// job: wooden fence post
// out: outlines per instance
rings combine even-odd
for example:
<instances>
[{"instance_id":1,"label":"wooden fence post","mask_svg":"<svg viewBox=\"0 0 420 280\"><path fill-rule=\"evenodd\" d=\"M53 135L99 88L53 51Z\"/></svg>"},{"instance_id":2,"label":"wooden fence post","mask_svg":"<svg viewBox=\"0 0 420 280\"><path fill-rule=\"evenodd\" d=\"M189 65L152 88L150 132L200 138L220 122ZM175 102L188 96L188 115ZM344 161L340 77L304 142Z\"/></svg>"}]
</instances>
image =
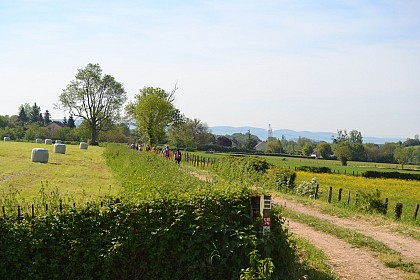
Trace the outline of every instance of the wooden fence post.
<instances>
[{"instance_id":1,"label":"wooden fence post","mask_svg":"<svg viewBox=\"0 0 420 280\"><path fill-rule=\"evenodd\" d=\"M319 188L319 184L317 182L315 192L314 199L317 199L318 195Z\"/></svg>"},{"instance_id":2,"label":"wooden fence post","mask_svg":"<svg viewBox=\"0 0 420 280\"><path fill-rule=\"evenodd\" d=\"M388 198L385 198L384 205L383 214L386 215L387 214L388 204Z\"/></svg>"},{"instance_id":3,"label":"wooden fence post","mask_svg":"<svg viewBox=\"0 0 420 280\"><path fill-rule=\"evenodd\" d=\"M31 213L33 219L35 217L34 208L34 204L32 204L31 207Z\"/></svg>"},{"instance_id":4,"label":"wooden fence post","mask_svg":"<svg viewBox=\"0 0 420 280\"><path fill-rule=\"evenodd\" d=\"M48 212L48 204L45 205L46 212Z\"/></svg>"},{"instance_id":5,"label":"wooden fence post","mask_svg":"<svg viewBox=\"0 0 420 280\"><path fill-rule=\"evenodd\" d=\"M358 191L356 191L355 198L355 203L357 206L358 202L358 194L359 196Z\"/></svg>"},{"instance_id":6,"label":"wooden fence post","mask_svg":"<svg viewBox=\"0 0 420 280\"><path fill-rule=\"evenodd\" d=\"M18 214L17 218L20 223L21 213L21 208L22 207L18 206Z\"/></svg>"},{"instance_id":7,"label":"wooden fence post","mask_svg":"<svg viewBox=\"0 0 420 280\"><path fill-rule=\"evenodd\" d=\"M6 219L5 205L4 207L4 205L2 206L3 218Z\"/></svg>"},{"instance_id":8,"label":"wooden fence post","mask_svg":"<svg viewBox=\"0 0 420 280\"><path fill-rule=\"evenodd\" d=\"M419 204L416 204L415 211L414 209L413 219L416 220L419 209Z\"/></svg>"},{"instance_id":9,"label":"wooden fence post","mask_svg":"<svg viewBox=\"0 0 420 280\"><path fill-rule=\"evenodd\" d=\"M348 190L347 202L349 205L350 202L351 192L352 191Z\"/></svg>"},{"instance_id":10,"label":"wooden fence post","mask_svg":"<svg viewBox=\"0 0 420 280\"><path fill-rule=\"evenodd\" d=\"M394 214L395 218L399 220L400 219L402 214L403 204L401 203L397 203L395 209Z\"/></svg>"},{"instance_id":11,"label":"wooden fence post","mask_svg":"<svg viewBox=\"0 0 420 280\"><path fill-rule=\"evenodd\" d=\"M340 188L338 194L338 202L340 202L342 197L342 188Z\"/></svg>"},{"instance_id":12,"label":"wooden fence post","mask_svg":"<svg viewBox=\"0 0 420 280\"><path fill-rule=\"evenodd\" d=\"M329 189L328 199L328 203L331 203L332 197L332 186L330 186Z\"/></svg>"}]
</instances>

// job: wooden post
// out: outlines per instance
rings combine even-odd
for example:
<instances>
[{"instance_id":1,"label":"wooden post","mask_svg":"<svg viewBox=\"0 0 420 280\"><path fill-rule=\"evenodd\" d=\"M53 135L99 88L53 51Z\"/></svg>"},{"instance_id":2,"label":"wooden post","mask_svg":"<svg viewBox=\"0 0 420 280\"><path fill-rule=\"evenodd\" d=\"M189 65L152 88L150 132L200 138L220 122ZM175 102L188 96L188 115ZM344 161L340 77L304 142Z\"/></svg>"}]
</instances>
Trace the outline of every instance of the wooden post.
<instances>
[{"instance_id":1,"label":"wooden post","mask_svg":"<svg viewBox=\"0 0 420 280\"><path fill-rule=\"evenodd\" d=\"M46 212L48 212L48 204L45 205Z\"/></svg>"},{"instance_id":2,"label":"wooden post","mask_svg":"<svg viewBox=\"0 0 420 280\"><path fill-rule=\"evenodd\" d=\"M342 188L340 188L338 194L338 202L340 202L342 197Z\"/></svg>"},{"instance_id":3,"label":"wooden post","mask_svg":"<svg viewBox=\"0 0 420 280\"><path fill-rule=\"evenodd\" d=\"M416 204L415 211L414 209L413 219L416 220L419 209L419 204Z\"/></svg>"},{"instance_id":4,"label":"wooden post","mask_svg":"<svg viewBox=\"0 0 420 280\"><path fill-rule=\"evenodd\" d=\"M401 203L397 203L395 209L395 213L394 211L395 218L399 220L400 219L402 214L403 204Z\"/></svg>"},{"instance_id":5,"label":"wooden post","mask_svg":"<svg viewBox=\"0 0 420 280\"><path fill-rule=\"evenodd\" d=\"M319 184L317 184L316 187L315 192L314 199L317 199L318 195L319 188Z\"/></svg>"},{"instance_id":6,"label":"wooden post","mask_svg":"<svg viewBox=\"0 0 420 280\"><path fill-rule=\"evenodd\" d=\"M18 221L20 221L21 215L21 208L22 207L18 206L18 216L17 217Z\"/></svg>"},{"instance_id":7,"label":"wooden post","mask_svg":"<svg viewBox=\"0 0 420 280\"><path fill-rule=\"evenodd\" d=\"M352 191L348 190L348 194L347 201L348 205L350 202L351 192Z\"/></svg>"},{"instance_id":8,"label":"wooden post","mask_svg":"<svg viewBox=\"0 0 420 280\"><path fill-rule=\"evenodd\" d=\"M3 218L6 219L5 205L4 207L4 205L2 206Z\"/></svg>"},{"instance_id":9,"label":"wooden post","mask_svg":"<svg viewBox=\"0 0 420 280\"><path fill-rule=\"evenodd\" d=\"M356 191L355 198L355 204L358 205L358 194L359 196L358 191Z\"/></svg>"},{"instance_id":10,"label":"wooden post","mask_svg":"<svg viewBox=\"0 0 420 280\"><path fill-rule=\"evenodd\" d=\"M384 205L383 214L386 215L387 214L388 204L388 198L385 198Z\"/></svg>"},{"instance_id":11,"label":"wooden post","mask_svg":"<svg viewBox=\"0 0 420 280\"><path fill-rule=\"evenodd\" d=\"M62 201L60 200L59 208L60 212L61 213L62 213L62 209L63 209L62 205Z\"/></svg>"},{"instance_id":12,"label":"wooden post","mask_svg":"<svg viewBox=\"0 0 420 280\"><path fill-rule=\"evenodd\" d=\"M331 203L332 197L332 186L330 186L329 189L328 199L328 203Z\"/></svg>"},{"instance_id":13,"label":"wooden post","mask_svg":"<svg viewBox=\"0 0 420 280\"><path fill-rule=\"evenodd\" d=\"M32 204L31 207L31 213L33 219L35 217L34 210L34 204Z\"/></svg>"}]
</instances>

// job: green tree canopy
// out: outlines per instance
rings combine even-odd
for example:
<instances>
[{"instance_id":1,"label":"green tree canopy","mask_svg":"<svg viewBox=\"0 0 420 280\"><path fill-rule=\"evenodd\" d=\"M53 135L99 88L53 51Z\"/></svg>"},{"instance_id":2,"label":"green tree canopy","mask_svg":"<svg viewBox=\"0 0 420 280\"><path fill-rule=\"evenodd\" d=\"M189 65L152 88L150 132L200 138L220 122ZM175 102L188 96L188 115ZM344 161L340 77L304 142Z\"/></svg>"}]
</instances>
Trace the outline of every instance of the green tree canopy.
<instances>
[{"instance_id":1,"label":"green tree canopy","mask_svg":"<svg viewBox=\"0 0 420 280\"><path fill-rule=\"evenodd\" d=\"M172 146L188 148L194 147L195 148L201 145L209 144L215 141L214 135L209 132L207 124L201 122L200 120L196 119L190 120L192 119L185 118L184 121L173 124L168 130L168 138Z\"/></svg>"},{"instance_id":2,"label":"green tree canopy","mask_svg":"<svg viewBox=\"0 0 420 280\"><path fill-rule=\"evenodd\" d=\"M91 145L98 145L97 141L98 133L111 122L117 120L120 115L120 111L123 104L127 98L122 83L117 82L113 76L107 74L103 75L101 67L97 64L89 64L84 68L78 70L74 80L68 84L59 97L61 108L70 113L70 115L84 119L87 123L90 129Z\"/></svg>"},{"instance_id":3,"label":"green tree canopy","mask_svg":"<svg viewBox=\"0 0 420 280\"><path fill-rule=\"evenodd\" d=\"M323 159L327 159L331 157L332 153L332 150L331 145L326 142L320 142L317 146L316 148L317 152L321 155Z\"/></svg>"},{"instance_id":4,"label":"green tree canopy","mask_svg":"<svg viewBox=\"0 0 420 280\"><path fill-rule=\"evenodd\" d=\"M270 137L267 141L265 151L267 153L280 153L282 152L282 148L280 140L276 138Z\"/></svg>"},{"instance_id":5,"label":"green tree canopy","mask_svg":"<svg viewBox=\"0 0 420 280\"><path fill-rule=\"evenodd\" d=\"M129 103L126 107L126 112L130 119L134 119L138 127L144 136L147 143L151 145L156 145L165 135L165 130L173 121L174 113L176 109L172 103L174 99L175 88L170 94L161 88L148 87L144 87L139 94L135 96L135 103Z\"/></svg>"}]
</instances>

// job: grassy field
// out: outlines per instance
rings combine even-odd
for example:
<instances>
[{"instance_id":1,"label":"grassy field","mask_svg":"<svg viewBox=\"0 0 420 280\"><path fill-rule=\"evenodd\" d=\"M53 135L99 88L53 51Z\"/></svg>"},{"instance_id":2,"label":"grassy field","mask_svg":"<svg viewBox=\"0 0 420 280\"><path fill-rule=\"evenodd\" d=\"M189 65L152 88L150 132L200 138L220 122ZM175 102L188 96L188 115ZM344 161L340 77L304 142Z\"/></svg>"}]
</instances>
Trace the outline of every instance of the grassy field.
<instances>
[{"instance_id":1,"label":"grassy field","mask_svg":"<svg viewBox=\"0 0 420 280\"><path fill-rule=\"evenodd\" d=\"M53 152L54 145L19 142L8 142L0 141L0 199L13 196L23 199L27 202L35 200L46 193L54 192L54 194L66 197L78 202L83 201L85 202L97 197L112 194L117 194L120 190L119 184L114 178L110 168L106 165L104 157L102 155L104 148L91 146L86 150L81 150L78 145L66 145L66 154L57 154ZM49 162L45 164L43 163L36 163L31 161L31 153L33 148L47 148L49 152Z\"/></svg>"}]
</instances>

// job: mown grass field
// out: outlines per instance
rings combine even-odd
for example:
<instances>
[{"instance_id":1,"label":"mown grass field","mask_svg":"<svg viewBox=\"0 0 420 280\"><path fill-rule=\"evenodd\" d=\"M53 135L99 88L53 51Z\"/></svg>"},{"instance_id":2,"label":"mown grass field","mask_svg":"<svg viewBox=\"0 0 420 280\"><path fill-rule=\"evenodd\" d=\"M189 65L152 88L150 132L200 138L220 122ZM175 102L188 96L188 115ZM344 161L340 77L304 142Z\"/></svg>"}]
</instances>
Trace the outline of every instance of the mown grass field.
<instances>
[{"instance_id":1,"label":"mown grass field","mask_svg":"<svg viewBox=\"0 0 420 280\"><path fill-rule=\"evenodd\" d=\"M39 198L41 189L45 192L54 192L78 202L85 202L100 196L110 195L119 193L120 189L120 185L115 179L111 170L106 164L104 157L102 155L104 148L100 147L91 146L86 150L81 150L78 145L66 145L66 154L57 154L53 152L54 145L41 144L22 142L8 142L0 141L0 198L4 198L13 193L23 200L29 202ZM49 152L49 162L45 164L31 161L31 153L33 148L47 148Z\"/></svg>"}]
</instances>

